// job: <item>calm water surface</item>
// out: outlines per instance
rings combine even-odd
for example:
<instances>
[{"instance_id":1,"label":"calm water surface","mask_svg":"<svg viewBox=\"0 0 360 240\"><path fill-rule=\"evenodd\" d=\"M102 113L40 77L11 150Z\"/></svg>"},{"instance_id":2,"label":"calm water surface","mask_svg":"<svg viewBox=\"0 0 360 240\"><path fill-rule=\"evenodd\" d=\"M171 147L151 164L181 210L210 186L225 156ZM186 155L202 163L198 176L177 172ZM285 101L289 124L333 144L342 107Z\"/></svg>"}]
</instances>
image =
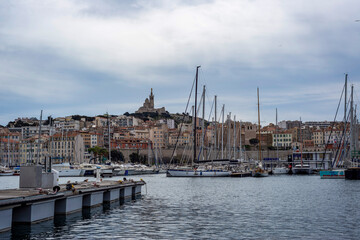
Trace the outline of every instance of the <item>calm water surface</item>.
<instances>
[{"instance_id":1,"label":"calm water surface","mask_svg":"<svg viewBox=\"0 0 360 240\"><path fill-rule=\"evenodd\" d=\"M120 206L118 202L65 216L57 217L52 220L30 226L15 226L11 232L0 234L0 238L25 239L178 239L360 239L360 200L360 181L336 180L322 180L318 175L310 176L273 176L266 178L167 178L163 174L140 176L148 183L142 190L143 198ZM1 177L0 182L0 188L16 188L18 184L18 177ZM66 182L70 178L61 178L61 182ZM81 181L85 178L74 178L73 180Z\"/></svg>"}]
</instances>

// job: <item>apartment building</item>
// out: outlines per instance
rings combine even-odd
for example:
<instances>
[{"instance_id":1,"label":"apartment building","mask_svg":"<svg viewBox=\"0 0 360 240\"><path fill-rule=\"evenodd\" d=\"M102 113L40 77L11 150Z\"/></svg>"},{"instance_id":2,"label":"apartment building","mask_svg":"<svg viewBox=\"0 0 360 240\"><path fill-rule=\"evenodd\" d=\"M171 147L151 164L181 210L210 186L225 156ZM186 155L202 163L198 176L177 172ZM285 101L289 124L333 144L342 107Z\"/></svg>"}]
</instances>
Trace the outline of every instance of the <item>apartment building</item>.
<instances>
[{"instance_id":1,"label":"apartment building","mask_svg":"<svg viewBox=\"0 0 360 240\"><path fill-rule=\"evenodd\" d=\"M66 162L79 164L84 162L84 157L85 149L84 140L82 136L79 132L65 132L64 134L60 133L57 133L52 136L50 146L50 153L53 159L59 162Z\"/></svg>"},{"instance_id":2,"label":"apartment building","mask_svg":"<svg viewBox=\"0 0 360 240\"><path fill-rule=\"evenodd\" d=\"M285 132L273 134L273 141L272 146L277 147L275 146L282 147L291 147L292 142L292 133L289 131L285 131Z\"/></svg>"}]
</instances>

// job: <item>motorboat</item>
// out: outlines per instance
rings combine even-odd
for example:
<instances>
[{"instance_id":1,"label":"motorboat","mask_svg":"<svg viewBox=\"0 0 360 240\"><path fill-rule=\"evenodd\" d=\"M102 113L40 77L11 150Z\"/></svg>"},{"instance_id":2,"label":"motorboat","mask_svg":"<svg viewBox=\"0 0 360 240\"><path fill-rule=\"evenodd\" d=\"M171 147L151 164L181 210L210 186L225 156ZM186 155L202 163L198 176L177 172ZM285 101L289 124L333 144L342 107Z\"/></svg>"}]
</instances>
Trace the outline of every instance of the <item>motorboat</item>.
<instances>
[{"instance_id":1,"label":"motorboat","mask_svg":"<svg viewBox=\"0 0 360 240\"><path fill-rule=\"evenodd\" d=\"M59 177L75 177L82 176L83 171L82 170L81 168L75 168L71 165L68 163L63 163L59 164L54 164L53 163L52 168L59 172Z\"/></svg>"},{"instance_id":2,"label":"motorboat","mask_svg":"<svg viewBox=\"0 0 360 240\"><path fill-rule=\"evenodd\" d=\"M295 165L292 169L292 173L295 174L311 174L312 172L312 167L311 169L310 165L306 164L299 164Z\"/></svg>"}]
</instances>

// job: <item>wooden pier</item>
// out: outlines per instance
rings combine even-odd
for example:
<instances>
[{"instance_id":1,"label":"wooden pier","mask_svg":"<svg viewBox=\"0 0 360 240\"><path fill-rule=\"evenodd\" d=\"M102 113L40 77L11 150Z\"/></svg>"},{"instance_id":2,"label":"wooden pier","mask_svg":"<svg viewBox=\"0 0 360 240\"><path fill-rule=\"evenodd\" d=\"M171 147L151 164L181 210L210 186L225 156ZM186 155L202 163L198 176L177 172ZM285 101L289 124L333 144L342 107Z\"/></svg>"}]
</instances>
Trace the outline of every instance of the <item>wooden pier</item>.
<instances>
[{"instance_id":1,"label":"wooden pier","mask_svg":"<svg viewBox=\"0 0 360 240\"><path fill-rule=\"evenodd\" d=\"M13 224L32 224L54 218L55 215L60 214L64 215L79 211L83 209L97 206L107 202L119 201L122 203L133 200L141 196L141 187L146 183L143 181L103 181L99 183L84 181L82 182L73 182L66 184L60 185L60 191L55 193L52 189L32 189L28 188L0 190L0 232L10 230Z\"/></svg>"}]
</instances>

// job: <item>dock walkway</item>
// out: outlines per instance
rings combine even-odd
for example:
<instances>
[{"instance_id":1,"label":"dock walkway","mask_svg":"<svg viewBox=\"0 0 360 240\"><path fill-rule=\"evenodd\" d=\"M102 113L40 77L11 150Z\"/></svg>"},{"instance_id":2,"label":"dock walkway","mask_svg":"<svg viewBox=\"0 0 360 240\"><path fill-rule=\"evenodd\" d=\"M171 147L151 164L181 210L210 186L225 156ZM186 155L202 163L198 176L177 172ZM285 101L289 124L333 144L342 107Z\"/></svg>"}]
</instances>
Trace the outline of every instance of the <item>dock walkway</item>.
<instances>
[{"instance_id":1,"label":"dock walkway","mask_svg":"<svg viewBox=\"0 0 360 240\"><path fill-rule=\"evenodd\" d=\"M82 208L92 207L100 205L104 202L108 202L119 201L124 202L134 200L141 195L141 187L146 183L143 181L103 181L99 183L87 181L75 182L60 185L60 191L55 193L52 189L29 189L25 188L19 189L12 189L0 190L0 232L10 230L12 225L22 223L31 224L47 220L52 218L57 214L67 214L82 210Z\"/></svg>"}]
</instances>

